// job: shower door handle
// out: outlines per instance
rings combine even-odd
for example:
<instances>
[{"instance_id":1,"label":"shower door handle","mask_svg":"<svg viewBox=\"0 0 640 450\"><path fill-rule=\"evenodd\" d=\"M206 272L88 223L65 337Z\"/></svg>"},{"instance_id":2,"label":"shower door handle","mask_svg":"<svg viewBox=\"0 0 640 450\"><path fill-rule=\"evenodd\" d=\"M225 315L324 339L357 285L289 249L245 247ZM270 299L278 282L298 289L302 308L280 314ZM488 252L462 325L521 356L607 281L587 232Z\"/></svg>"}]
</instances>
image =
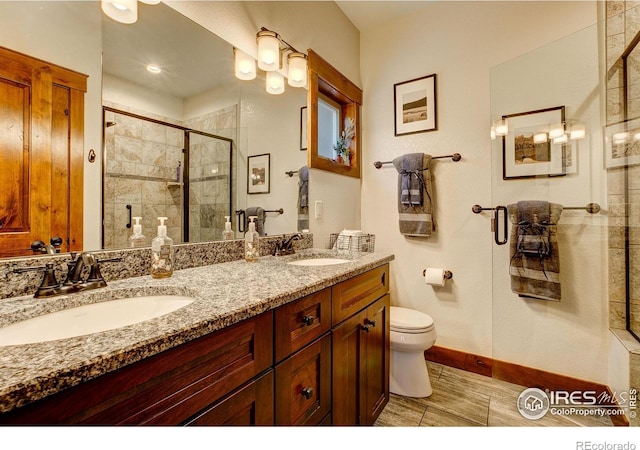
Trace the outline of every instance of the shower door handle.
<instances>
[{"instance_id":1,"label":"shower door handle","mask_svg":"<svg viewBox=\"0 0 640 450\"><path fill-rule=\"evenodd\" d=\"M126 228L131 228L132 226L132 205L128 204L127 203L126 208L128 211L128 223L126 224Z\"/></svg>"},{"instance_id":2,"label":"shower door handle","mask_svg":"<svg viewBox=\"0 0 640 450\"><path fill-rule=\"evenodd\" d=\"M507 208L504 206L496 206L494 210L494 240L497 245L503 245L507 243L508 239L508 217ZM499 219L500 211L504 212L503 213L503 237L504 238L500 239L500 232Z\"/></svg>"}]
</instances>

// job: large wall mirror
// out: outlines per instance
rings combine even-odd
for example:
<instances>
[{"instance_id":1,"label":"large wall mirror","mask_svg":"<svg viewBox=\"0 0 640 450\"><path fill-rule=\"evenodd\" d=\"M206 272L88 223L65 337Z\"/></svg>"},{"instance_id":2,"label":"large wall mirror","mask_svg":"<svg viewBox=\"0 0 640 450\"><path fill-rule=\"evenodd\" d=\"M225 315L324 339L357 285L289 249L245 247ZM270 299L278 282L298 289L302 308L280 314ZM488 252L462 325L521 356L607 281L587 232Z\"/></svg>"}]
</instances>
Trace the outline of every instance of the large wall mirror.
<instances>
[{"instance_id":1,"label":"large wall mirror","mask_svg":"<svg viewBox=\"0 0 640 450\"><path fill-rule=\"evenodd\" d=\"M127 247L132 230L130 218L140 217L148 243L156 234L157 216L168 217L169 230L176 242L198 242L222 239L225 217L231 215L234 230L240 229L236 212L252 208L262 208L267 211L264 232L269 235L296 232L297 225L298 176L288 176L287 171L296 173L306 165L306 152L300 149L300 110L306 103L307 90L290 88L280 95L266 94L264 72L253 81L240 81L233 77L233 49L231 45L163 3L153 5L139 4L138 21L130 26L115 22L101 14L99 2L10 2L0 2L0 15L7 24L0 32L0 45L89 75L85 105L85 198L100 199L101 204L85 203L85 251ZM247 157L262 154L270 154L270 189L265 193L249 194L247 179ZM99 156L95 164L87 164L86 154L93 148ZM154 75L146 69L149 64L156 64L162 72Z\"/></svg>"}]
</instances>

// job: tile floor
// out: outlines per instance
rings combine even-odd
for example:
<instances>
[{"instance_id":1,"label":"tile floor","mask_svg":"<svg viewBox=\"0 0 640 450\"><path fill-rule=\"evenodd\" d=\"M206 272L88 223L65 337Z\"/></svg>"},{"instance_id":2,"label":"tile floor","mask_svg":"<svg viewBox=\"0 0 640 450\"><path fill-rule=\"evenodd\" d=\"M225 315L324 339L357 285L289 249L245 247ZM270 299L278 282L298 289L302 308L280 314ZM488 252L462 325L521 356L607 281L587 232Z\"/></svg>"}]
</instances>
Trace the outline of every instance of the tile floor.
<instances>
[{"instance_id":1,"label":"tile floor","mask_svg":"<svg viewBox=\"0 0 640 450\"><path fill-rule=\"evenodd\" d=\"M548 413L541 419L535 421L524 418L516 409L516 400L525 387L502 381L435 363L427 362L433 393L430 397L421 399L403 397L392 394L389 402L374 425L379 426L408 427L428 426L445 427L450 426L467 427L490 426L512 427L521 426L527 427L538 426L554 427L581 426L613 426L609 417L586 416L559 416Z\"/></svg>"}]
</instances>

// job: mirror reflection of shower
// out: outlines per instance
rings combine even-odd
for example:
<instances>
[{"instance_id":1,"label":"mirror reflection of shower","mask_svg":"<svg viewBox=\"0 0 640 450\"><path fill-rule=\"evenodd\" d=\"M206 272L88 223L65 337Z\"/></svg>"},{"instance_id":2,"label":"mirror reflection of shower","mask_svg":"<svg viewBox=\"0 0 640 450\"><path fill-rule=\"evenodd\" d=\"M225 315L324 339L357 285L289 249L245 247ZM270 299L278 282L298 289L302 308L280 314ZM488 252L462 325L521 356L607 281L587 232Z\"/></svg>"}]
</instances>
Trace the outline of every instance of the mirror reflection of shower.
<instances>
[{"instance_id":1,"label":"mirror reflection of shower","mask_svg":"<svg viewBox=\"0 0 640 450\"><path fill-rule=\"evenodd\" d=\"M177 243L219 239L224 228L224 216L230 215L232 194L232 161L233 141L228 138L105 107L104 112L103 215L103 249L126 248L133 230L134 217L139 217L147 247L155 236L159 217L167 217L167 233Z\"/></svg>"}]
</instances>

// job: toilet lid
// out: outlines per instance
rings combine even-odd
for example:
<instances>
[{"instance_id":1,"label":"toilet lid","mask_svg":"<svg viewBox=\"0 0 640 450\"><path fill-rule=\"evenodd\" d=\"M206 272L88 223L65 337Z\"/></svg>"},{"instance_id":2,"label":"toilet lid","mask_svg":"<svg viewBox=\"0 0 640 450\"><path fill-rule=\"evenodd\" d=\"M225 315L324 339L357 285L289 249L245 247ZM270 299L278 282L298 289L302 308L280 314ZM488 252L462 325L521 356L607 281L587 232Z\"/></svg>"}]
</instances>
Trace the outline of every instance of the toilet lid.
<instances>
[{"instance_id":1,"label":"toilet lid","mask_svg":"<svg viewBox=\"0 0 640 450\"><path fill-rule=\"evenodd\" d=\"M432 317L419 311L407 308L391 306L390 311L390 326L392 329L413 330L413 331L420 330L424 330L432 327L434 323Z\"/></svg>"}]
</instances>

